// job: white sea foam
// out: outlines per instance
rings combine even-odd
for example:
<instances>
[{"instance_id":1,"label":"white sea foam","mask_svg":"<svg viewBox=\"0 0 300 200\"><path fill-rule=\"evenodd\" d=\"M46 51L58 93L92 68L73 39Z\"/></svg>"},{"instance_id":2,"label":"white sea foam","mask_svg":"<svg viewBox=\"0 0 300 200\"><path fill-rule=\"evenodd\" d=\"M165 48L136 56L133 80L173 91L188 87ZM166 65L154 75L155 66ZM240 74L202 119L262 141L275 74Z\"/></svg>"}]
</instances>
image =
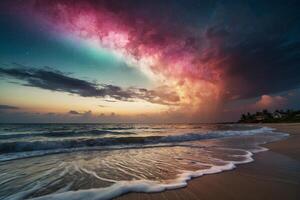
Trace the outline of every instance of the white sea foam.
<instances>
[{"instance_id":1,"label":"white sea foam","mask_svg":"<svg viewBox=\"0 0 300 200\"><path fill-rule=\"evenodd\" d=\"M120 181L110 186L105 188L89 189L85 190L71 191L56 193L35 198L32 200L63 200L67 199L78 200L86 199L93 200L105 200L114 198L126 193L135 192L142 192L146 193L161 192L167 190L176 189L181 188L187 186L187 182L193 178L199 177L205 175L219 173L223 171L231 170L235 168L237 164L241 164L248 163L253 161L253 154L252 152L239 149L235 149L238 150L245 151L246 154L242 155L238 155L245 158L241 161L230 161L218 160L226 164L220 166L214 165L207 169L203 169L195 171L184 171L177 178L172 181L168 183L162 183L155 181L144 180L126 181Z\"/></svg>"}]
</instances>

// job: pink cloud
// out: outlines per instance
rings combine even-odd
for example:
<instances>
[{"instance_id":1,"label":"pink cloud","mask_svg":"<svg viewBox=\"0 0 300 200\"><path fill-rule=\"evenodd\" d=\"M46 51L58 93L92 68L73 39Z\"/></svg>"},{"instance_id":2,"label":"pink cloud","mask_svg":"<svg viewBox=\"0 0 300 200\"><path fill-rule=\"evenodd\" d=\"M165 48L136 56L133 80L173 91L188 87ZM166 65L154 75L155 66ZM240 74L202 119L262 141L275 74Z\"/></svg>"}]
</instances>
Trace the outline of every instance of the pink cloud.
<instances>
[{"instance_id":1,"label":"pink cloud","mask_svg":"<svg viewBox=\"0 0 300 200\"><path fill-rule=\"evenodd\" d=\"M267 109L265 108L274 109L279 109L283 107L287 104L288 100L286 97L278 96L262 95L260 99L254 104L254 108L261 109Z\"/></svg>"},{"instance_id":2,"label":"pink cloud","mask_svg":"<svg viewBox=\"0 0 300 200\"><path fill-rule=\"evenodd\" d=\"M87 1L77 1L73 3L63 1L36 1L34 8L34 12L42 22L46 21L51 24L51 30L54 29L66 36L78 37L81 39L111 50L121 55L129 62L134 62L136 66L150 76L155 78L155 87L161 85L166 85L173 90L167 93L176 95L171 96L180 99L175 99L183 110L203 110L204 107L213 106L219 102L222 97L222 92L223 82L221 79L222 68L217 68L219 61L217 57L213 59L209 57L218 49L217 45L210 44L210 40L208 40L204 30L200 29L191 31L191 27L183 26L179 23L175 23L173 27L170 19L165 22L158 17L134 10L120 3L121 8L117 11L111 8L104 3L94 4Z\"/></svg>"}]
</instances>

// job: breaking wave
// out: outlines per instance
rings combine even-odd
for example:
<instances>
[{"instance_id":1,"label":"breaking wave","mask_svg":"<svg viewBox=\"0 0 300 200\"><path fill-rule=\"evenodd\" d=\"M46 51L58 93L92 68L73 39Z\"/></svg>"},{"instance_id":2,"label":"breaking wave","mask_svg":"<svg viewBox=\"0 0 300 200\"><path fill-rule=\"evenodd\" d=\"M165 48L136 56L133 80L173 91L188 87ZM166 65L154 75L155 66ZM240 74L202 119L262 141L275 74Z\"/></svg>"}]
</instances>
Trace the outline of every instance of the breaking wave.
<instances>
[{"instance_id":1,"label":"breaking wave","mask_svg":"<svg viewBox=\"0 0 300 200\"><path fill-rule=\"evenodd\" d=\"M156 136L149 136L141 137L137 136L123 137L117 137L95 138L76 138L72 139L50 140L23 141L6 142L0 143L0 152L3 153L19 152L61 149L81 148L86 147L108 146L117 145L143 145L148 144L171 143L177 143L190 141L194 141L206 139L211 139L227 137L252 135L260 133L270 132L274 129L264 127L258 129L238 131L217 131L205 133L187 133L178 135ZM97 135L102 134L111 134L116 132L106 131L92 131L88 132L80 133L75 132L69 133L63 133L59 132L55 133L47 133L42 135L48 135L64 137L72 135L76 135L95 134ZM134 135L134 133L124 133L127 134Z\"/></svg>"}]
</instances>

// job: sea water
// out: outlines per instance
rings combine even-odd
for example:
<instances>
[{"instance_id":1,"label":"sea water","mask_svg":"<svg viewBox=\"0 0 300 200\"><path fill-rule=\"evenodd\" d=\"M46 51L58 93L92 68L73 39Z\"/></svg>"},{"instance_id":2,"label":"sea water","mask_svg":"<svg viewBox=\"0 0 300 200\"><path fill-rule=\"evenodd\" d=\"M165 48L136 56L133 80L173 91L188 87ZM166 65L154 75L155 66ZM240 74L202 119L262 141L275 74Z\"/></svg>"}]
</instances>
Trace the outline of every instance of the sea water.
<instances>
[{"instance_id":1,"label":"sea water","mask_svg":"<svg viewBox=\"0 0 300 200\"><path fill-rule=\"evenodd\" d=\"M280 133L270 128L236 124L1 124L0 129L0 199L88 199L93 200L113 198L129 192L156 192L183 187L187 185L188 180L207 174L217 173L233 169L239 164L247 163L253 161L253 153L268 150L260 145L287 137L286 133Z\"/></svg>"}]
</instances>

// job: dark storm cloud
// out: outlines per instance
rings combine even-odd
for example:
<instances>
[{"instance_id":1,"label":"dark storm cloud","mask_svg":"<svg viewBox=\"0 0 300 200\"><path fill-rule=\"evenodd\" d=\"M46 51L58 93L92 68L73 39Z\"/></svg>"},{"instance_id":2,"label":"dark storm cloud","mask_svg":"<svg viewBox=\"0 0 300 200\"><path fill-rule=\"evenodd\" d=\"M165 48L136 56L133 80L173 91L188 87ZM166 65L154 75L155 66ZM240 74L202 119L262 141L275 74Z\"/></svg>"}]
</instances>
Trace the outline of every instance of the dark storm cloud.
<instances>
[{"instance_id":1,"label":"dark storm cloud","mask_svg":"<svg viewBox=\"0 0 300 200\"><path fill-rule=\"evenodd\" d=\"M71 77L59 71L50 69L49 67L42 69L38 69L30 68L17 64L13 64L19 66L16 68L0 68L0 76L14 78L22 81L22 85L26 86L35 87L48 90L54 91L65 92L78 95L84 97L98 97L102 98L109 97L116 100L127 101L133 101L133 99L141 99L149 102L161 104L170 104L175 102L179 100L171 96L163 95L162 93L151 90L136 88L132 88L124 89L118 86L112 85L103 84L99 84L76 78ZM76 114L74 112L70 114Z\"/></svg>"},{"instance_id":2,"label":"dark storm cloud","mask_svg":"<svg viewBox=\"0 0 300 200\"><path fill-rule=\"evenodd\" d=\"M0 110L15 110L19 109L19 107L8 105L0 105Z\"/></svg>"},{"instance_id":3,"label":"dark storm cloud","mask_svg":"<svg viewBox=\"0 0 300 200\"><path fill-rule=\"evenodd\" d=\"M284 4L280 1L248 1L242 2L224 1L216 7L215 15L211 23L207 29L206 36L211 44L207 51L211 53L205 59L209 61L216 60L219 69L221 69L226 89L226 98L232 99L242 99L260 96L261 95L280 92L300 87L300 39L299 35L300 31L300 15L298 11L300 4L296 1L288 1Z\"/></svg>"},{"instance_id":4,"label":"dark storm cloud","mask_svg":"<svg viewBox=\"0 0 300 200\"><path fill-rule=\"evenodd\" d=\"M246 42L232 47L224 47L224 54L228 56L226 61L222 64L227 67L225 72L227 76L227 80L226 82L230 97L238 96L238 98L244 98L255 97L264 94L274 93L297 88L300 86L300 42L289 42L281 38L255 38Z\"/></svg>"}]
</instances>

